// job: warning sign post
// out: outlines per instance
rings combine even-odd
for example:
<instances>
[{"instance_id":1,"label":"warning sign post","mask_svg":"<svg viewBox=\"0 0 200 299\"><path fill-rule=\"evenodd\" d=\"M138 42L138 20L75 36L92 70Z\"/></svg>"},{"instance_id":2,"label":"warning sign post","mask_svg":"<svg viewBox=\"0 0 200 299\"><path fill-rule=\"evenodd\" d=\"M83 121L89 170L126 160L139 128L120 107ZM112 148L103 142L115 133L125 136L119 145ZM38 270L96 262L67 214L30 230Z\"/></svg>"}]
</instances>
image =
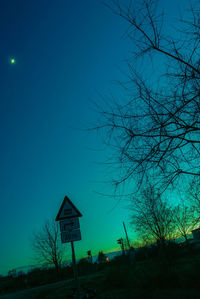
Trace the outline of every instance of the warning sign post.
<instances>
[{"instance_id":1,"label":"warning sign post","mask_svg":"<svg viewBox=\"0 0 200 299\"><path fill-rule=\"evenodd\" d=\"M74 280L76 292L76 298L79 299L80 289L78 279L78 274L75 255L74 242L76 241L80 241L81 239L81 235L80 228L79 219L82 215L67 196L65 196L65 197L62 204L56 217L56 221L59 221L60 224L61 238L62 243L66 243L71 242L72 256L72 260L74 275Z\"/></svg>"}]
</instances>

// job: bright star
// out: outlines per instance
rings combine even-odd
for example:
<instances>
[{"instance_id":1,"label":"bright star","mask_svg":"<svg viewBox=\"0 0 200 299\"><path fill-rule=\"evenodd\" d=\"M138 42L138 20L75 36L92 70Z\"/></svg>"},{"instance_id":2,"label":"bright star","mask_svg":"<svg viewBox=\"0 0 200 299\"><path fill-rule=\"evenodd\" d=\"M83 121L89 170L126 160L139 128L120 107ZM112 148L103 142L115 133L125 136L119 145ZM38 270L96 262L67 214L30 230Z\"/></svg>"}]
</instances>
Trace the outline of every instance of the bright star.
<instances>
[{"instance_id":1,"label":"bright star","mask_svg":"<svg viewBox=\"0 0 200 299\"><path fill-rule=\"evenodd\" d=\"M11 58L10 61L11 64L15 64L15 59L13 58Z\"/></svg>"}]
</instances>

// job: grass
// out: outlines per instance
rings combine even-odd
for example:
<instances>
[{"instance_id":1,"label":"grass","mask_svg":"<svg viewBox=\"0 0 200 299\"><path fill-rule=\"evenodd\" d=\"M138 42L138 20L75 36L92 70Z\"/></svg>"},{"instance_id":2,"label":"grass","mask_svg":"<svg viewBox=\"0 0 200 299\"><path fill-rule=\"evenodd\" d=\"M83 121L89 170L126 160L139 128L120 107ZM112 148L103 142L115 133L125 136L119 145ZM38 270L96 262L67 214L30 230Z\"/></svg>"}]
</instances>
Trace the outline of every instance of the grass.
<instances>
[{"instance_id":1,"label":"grass","mask_svg":"<svg viewBox=\"0 0 200 299\"><path fill-rule=\"evenodd\" d=\"M108 299L161 299L169 298L172 299L191 299L200 298L200 278L199 274L200 262L200 255L194 255L189 255L171 259L163 258L151 258L147 260L139 261L133 266L129 264L128 260L121 258L116 259L103 267L103 269L92 274L79 277L80 285L82 286L94 288L97 292L97 298ZM27 290L6 296L7 299L11 298L39 298L43 299L64 298L72 299L73 278L48 285Z\"/></svg>"}]
</instances>

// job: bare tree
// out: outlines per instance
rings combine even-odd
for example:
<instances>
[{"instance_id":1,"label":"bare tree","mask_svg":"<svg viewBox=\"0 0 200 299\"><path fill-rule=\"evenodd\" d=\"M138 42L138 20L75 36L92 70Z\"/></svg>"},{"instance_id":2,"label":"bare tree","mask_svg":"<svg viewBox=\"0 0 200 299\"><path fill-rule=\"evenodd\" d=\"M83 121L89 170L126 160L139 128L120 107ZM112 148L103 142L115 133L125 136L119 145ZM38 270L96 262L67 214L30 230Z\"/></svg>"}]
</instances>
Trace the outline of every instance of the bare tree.
<instances>
[{"instance_id":1,"label":"bare tree","mask_svg":"<svg viewBox=\"0 0 200 299\"><path fill-rule=\"evenodd\" d=\"M105 254L104 255L103 251L99 251L97 261L98 259L98 263L101 264L106 263L107 259L106 261L107 258Z\"/></svg>"},{"instance_id":2,"label":"bare tree","mask_svg":"<svg viewBox=\"0 0 200 299\"><path fill-rule=\"evenodd\" d=\"M200 48L200 11L199 6L191 8L185 19L180 19L180 29L172 30L167 30L163 12L157 8L159 0L129 1L129 5L125 6L126 1L114 0L109 0L105 3L128 24L128 36L133 42L133 59L128 61L129 69L128 82L122 84L127 93L123 100L115 99L100 111L102 118L96 127L105 130L106 142L113 146L117 153L115 162L119 163L121 170L120 175L116 179L117 185L137 176L141 185L145 176L150 174L154 179L164 190L178 178L199 177L200 173L199 163L200 159L200 64L199 56ZM171 37L167 32L172 32ZM143 69L140 73L138 68Z\"/></svg>"},{"instance_id":3,"label":"bare tree","mask_svg":"<svg viewBox=\"0 0 200 299\"><path fill-rule=\"evenodd\" d=\"M190 231L194 228L196 220L194 216L194 209L190 206L185 205L183 201L182 203L174 208L174 220L176 235L176 237L184 237L187 244L189 244L188 239L188 234L192 232Z\"/></svg>"},{"instance_id":4,"label":"bare tree","mask_svg":"<svg viewBox=\"0 0 200 299\"><path fill-rule=\"evenodd\" d=\"M63 248L61 244L59 229L58 224L53 220L51 221L47 221L42 228L40 232L36 233L34 233L33 238L32 246L35 253L36 260L40 263L42 263L46 265L54 265L56 270L57 274L59 274L59 270L62 260L64 256Z\"/></svg>"},{"instance_id":5,"label":"bare tree","mask_svg":"<svg viewBox=\"0 0 200 299\"><path fill-rule=\"evenodd\" d=\"M198 179L194 180L190 183L189 188L187 194L187 199L193 211L194 215L194 227L199 226L200 224L200 181L199 179L197 180Z\"/></svg>"},{"instance_id":6,"label":"bare tree","mask_svg":"<svg viewBox=\"0 0 200 299\"><path fill-rule=\"evenodd\" d=\"M174 227L173 210L161 196L159 192L155 190L151 185L149 187L141 191L141 195L139 199L134 199L130 207L132 211L132 220L131 222L139 236L139 240L146 240L146 243L150 243L155 242L161 243L162 245L174 235Z\"/></svg>"}]
</instances>

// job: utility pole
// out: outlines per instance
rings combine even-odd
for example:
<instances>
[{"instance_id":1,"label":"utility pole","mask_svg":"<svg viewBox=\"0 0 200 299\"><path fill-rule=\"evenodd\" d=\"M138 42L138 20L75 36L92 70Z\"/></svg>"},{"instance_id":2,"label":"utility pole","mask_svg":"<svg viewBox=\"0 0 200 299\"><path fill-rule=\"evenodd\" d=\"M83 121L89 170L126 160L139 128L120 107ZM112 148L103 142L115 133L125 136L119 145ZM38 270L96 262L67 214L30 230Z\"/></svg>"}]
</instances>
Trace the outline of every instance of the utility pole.
<instances>
[{"instance_id":1,"label":"utility pole","mask_svg":"<svg viewBox=\"0 0 200 299\"><path fill-rule=\"evenodd\" d=\"M123 224L126 236L127 242L130 250L130 244L127 232L124 221Z\"/></svg>"}]
</instances>

